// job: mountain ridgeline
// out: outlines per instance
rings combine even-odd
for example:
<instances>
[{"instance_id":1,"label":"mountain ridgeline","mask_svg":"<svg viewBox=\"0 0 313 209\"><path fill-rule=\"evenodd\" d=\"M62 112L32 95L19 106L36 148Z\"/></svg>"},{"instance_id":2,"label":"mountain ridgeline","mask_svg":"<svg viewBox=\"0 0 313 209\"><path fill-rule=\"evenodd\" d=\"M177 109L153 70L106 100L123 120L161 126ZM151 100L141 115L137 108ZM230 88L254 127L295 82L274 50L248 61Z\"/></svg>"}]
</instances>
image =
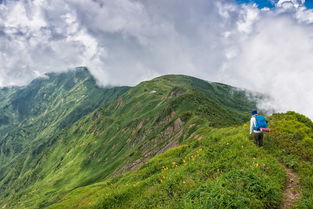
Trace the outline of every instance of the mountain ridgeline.
<instances>
[{"instance_id":1,"label":"mountain ridgeline","mask_svg":"<svg viewBox=\"0 0 313 209\"><path fill-rule=\"evenodd\" d=\"M36 79L27 86L23 87L19 87L5 88L0 90L1 99L0 104L0 128L1 140L0 144L1 148L0 163L3 164L13 158L19 153L23 151L27 145L33 146L35 141L39 141L43 138L48 138L63 129L71 126L73 123L98 107L113 100L130 88L124 87L109 89L102 89L96 86L94 78L90 74L86 68L78 68L77 70L59 74L53 73L47 74L45 78Z\"/></svg>"},{"instance_id":2,"label":"mountain ridgeline","mask_svg":"<svg viewBox=\"0 0 313 209\"><path fill-rule=\"evenodd\" d=\"M282 162L299 170L300 175L313 176L312 172L306 169L312 166L313 126L311 121L305 117L296 113L288 113L269 118L278 127L268 137L272 145L264 147L275 154L271 155L257 148L248 139L246 122L249 118L249 111L256 106L255 99L247 96L247 92L224 84L207 82L196 78L182 75L167 75L143 82L134 87L120 87L100 88L86 68L81 67L69 72L47 74L45 78L40 78L23 87L7 87L0 90L0 208L223 208L227 207L270 208L278 208L282 201L282 194L286 177L282 168ZM310 180L303 179L303 199L297 204L304 207L312 202ZM288 130L280 126L274 121L297 121L289 124ZM291 140L294 144L291 148L285 139ZM277 133L286 136L283 140ZM297 130L296 134L290 130Z\"/></svg>"}]
</instances>

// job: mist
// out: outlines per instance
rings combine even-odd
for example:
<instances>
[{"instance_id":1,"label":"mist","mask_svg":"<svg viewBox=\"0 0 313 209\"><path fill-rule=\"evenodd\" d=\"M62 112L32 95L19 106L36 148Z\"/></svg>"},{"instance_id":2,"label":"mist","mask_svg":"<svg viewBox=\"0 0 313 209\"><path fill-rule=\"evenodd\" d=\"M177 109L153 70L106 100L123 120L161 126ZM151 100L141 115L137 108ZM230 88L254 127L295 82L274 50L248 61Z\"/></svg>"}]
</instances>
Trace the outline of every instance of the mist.
<instances>
[{"instance_id":1,"label":"mist","mask_svg":"<svg viewBox=\"0 0 313 209\"><path fill-rule=\"evenodd\" d=\"M182 0L160 0L156 1L148 0L96 0L92 1L78 0L5 0L0 5L0 86L25 85L35 78L43 75L48 72L62 72L78 66L87 66L101 86L135 85L142 81L166 74L184 74L198 77L205 80L221 82L269 95L272 99L258 102L261 109L273 109L278 112L292 110L302 113L313 119L311 108L313 104L313 85L310 81L313 77L313 11L304 6L305 1L278 1L273 9L261 9L255 4L240 4L230 0L196 0L192 1Z\"/></svg>"}]
</instances>

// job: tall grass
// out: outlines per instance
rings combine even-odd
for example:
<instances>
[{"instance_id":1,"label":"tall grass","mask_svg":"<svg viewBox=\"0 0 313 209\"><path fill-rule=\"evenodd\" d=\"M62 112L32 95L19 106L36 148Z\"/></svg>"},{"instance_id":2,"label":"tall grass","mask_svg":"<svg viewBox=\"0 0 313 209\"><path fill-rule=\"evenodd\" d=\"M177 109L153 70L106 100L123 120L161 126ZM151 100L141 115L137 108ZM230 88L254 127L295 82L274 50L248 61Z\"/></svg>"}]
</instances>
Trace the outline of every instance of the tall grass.
<instances>
[{"instance_id":1,"label":"tall grass","mask_svg":"<svg viewBox=\"0 0 313 209\"><path fill-rule=\"evenodd\" d=\"M203 126L181 145L153 158L145 164L136 172L130 172L118 177L74 191L66 196L57 204L49 208L92 208L96 209L107 208L277 208L280 204L285 178L285 173L280 163L272 156L268 154L262 149L256 147L252 142L247 139L245 127L214 129L209 130Z\"/></svg>"},{"instance_id":2,"label":"tall grass","mask_svg":"<svg viewBox=\"0 0 313 209\"><path fill-rule=\"evenodd\" d=\"M301 188L302 197L296 204L295 208L301 208L305 209L309 208L313 208L313 124L311 120L302 115L293 112L289 112L285 114L276 114L271 117L270 120L272 131L265 140L266 140L265 149L280 160L284 164L288 167L291 168L299 175Z\"/></svg>"}]
</instances>

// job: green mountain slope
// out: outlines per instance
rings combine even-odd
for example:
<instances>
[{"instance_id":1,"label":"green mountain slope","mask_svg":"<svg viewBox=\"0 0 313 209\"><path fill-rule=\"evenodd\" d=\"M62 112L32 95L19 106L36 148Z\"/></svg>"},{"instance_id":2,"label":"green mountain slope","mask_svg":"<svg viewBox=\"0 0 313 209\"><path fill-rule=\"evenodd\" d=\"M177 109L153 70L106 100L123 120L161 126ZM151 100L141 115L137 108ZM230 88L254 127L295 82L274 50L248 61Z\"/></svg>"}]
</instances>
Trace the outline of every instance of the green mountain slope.
<instances>
[{"instance_id":1,"label":"green mountain slope","mask_svg":"<svg viewBox=\"0 0 313 209\"><path fill-rule=\"evenodd\" d=\"M273 131L268 136L268 143L265 144L265 149L274 156L281 162L288 167L294 170L299 176L301 188L301 199L296 203L295 208L312 208L313 204L313 134L313 122L304 116L293 112L289 112L286 114L275 114L269 119L273 127Z\"/></svg>"},{"instance_id":2,"label":"green mountain slope","mask_svg":"<svg viewBox=\"0 0 313 209\"><path fill-rule=\"evenodd\" d=\"M86 68L79 68L68 73L56 74L53 73L47 74L47 78L37 79L30 83L29 86L16 88L17 87L1 89L0 93L5 99L1 100L0 106L1 108L0 116L2 122L0 131L1 133L1 146L0 164L7 162L17 154L23 150L25 146L50 134L52 136L60 129L68 127L83 116L92 111L105 102L109 102L128 89L127 87L111 89L101 89L97 87L93 78Z\"/></svg>"},{"instance_id":3,"label":"green mountain slope","mask_svg":"<svg viewBox=\"0 0 313 209\"><path fill-rule=\"evenodd\" d=\"M163 76L141 83L135 87L103 88L96 87L95 82L86 69L82 68L76 71L60 74L50 74L48 79L40 79L23 88L9 88L0 90L1 107L5 107L0 115L2 119L0 145L2 162L0 168L0 207L9 208L245 208L280 208L286 175L284 165L292 168L299 174L302 197L296 206L300 208L311 208L313 191L312 180L313 128L312 121L297 113L277 114L269 118L272 132L266 135L264 148L258 148L249 140L247 123L251 109L255 108L255 102L251 101L246 92L230 86L218 83L211 83L191 77L180 75L171 75Z\"/></svg>"},{"instance_id":4,"label":"green mountain slope","mask_svg":"<svg viewBox=\"0 0 313 209\"><path fill-rule=\"evenodd\" d=\"M167 152L152 159L135 172L127 173L121 176L74 190L61 199L58 203L48 208L178 208L277 208L280 202L284 179L284 173L282 168L275 158L254 146L245 136L245 131L242 127L215 129L208 130L203 127L192 135L181 145Z\"/></svg>"},{"instance_id":5,"label":"green mountain slope","mask_svg":"<svg viewBox=\"0 0 313 209\"><path fill-rule=\"evenodd\" d=\"M215 83L209 83L192 77L175 75L161 77L142 83L102 106L71 125L55 132L54 127L64 127L53 123L49 123L50 134L45 134L45 140L34 140L39 143L31 143L28 149L11 162L11 166L6 166L0 170L1 199L5 200L2 205L7 204L14 208L41 208L50 205L75 188L90 184L131 170L135 170L152 157L165 151L171 147L176 146L181 143L192 133L197 129L197 125L204 124L208 127L214 128L227 127L242 123L247 119L249 110L256 105L245 96L245 92L226 85ZM67 120L62 117L62 122Z\"/></svg>"},{"instance_id":6,"label":"green mountain slope","mask_svg":"<svg viewBox=\"0 0 313 209\"><path fill-rule=\"evenodd\" d=\"M248 137L248 125L225 128L207 128L207 124L200 125L195 132L188 136L182 144L164 153L153 158L137 170L90 185L73 190L55 204L49 207L54 209L61 208L192 208L280 208L286 175L283 166L287 166L294 169L299 174L302 197L296 204L296 208L311 208L313 204L313 177L312 161L313 145L313 123L304 116L291 112L285 114L276 114L269 118L272 130L265 138L265 149L256 147Z\"/></svg>"},{"instance_id":7,"label":"green mountain slope","mask_svg":"<svg viewBox=\"0 0 313 209\"><path fill-rule=\"evenodd\" d=\"M36 178L31 170L38 162L33 157L37 152L41 152L41 148L46 144L52 143L51 139L64 129L98 107L111 101L129 89L126 87L104 89L97 87L94 79L86 68L79 68L66 73L56 74L55 73L47 74L46 78L36 79L26 87L19 87L5 88L0 90L2 99L0 103L1 109L0 116L3 120L0 126L0 186L1 200L12 191L16 192L20 190L30 182L29 178ZM22 175L24 180L21 182L18 180ZM19 183L22 186L14 186Z\"/></svg>"}]
</instances>

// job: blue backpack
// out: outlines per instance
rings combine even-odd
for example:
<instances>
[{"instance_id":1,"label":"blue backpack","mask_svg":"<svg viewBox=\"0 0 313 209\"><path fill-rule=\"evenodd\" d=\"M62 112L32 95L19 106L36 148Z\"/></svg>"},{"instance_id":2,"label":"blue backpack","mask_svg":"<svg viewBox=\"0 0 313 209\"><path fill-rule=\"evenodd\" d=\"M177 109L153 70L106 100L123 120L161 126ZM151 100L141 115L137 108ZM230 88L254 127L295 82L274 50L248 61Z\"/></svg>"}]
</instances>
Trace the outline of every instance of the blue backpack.
<instances>
[{"instance_id":1,"label":"blue backpack","mask_svg":"<svg viewBox=\"0 0 313 209\"><path fill-rule=\"evenodd\" d=\"M268 125L266 119L261 115L257 115L255 116L256 122L256 127L255 125L254 130L259 131L261 127L262 128L268 128Z\"/></svg>"}]
</instances>

